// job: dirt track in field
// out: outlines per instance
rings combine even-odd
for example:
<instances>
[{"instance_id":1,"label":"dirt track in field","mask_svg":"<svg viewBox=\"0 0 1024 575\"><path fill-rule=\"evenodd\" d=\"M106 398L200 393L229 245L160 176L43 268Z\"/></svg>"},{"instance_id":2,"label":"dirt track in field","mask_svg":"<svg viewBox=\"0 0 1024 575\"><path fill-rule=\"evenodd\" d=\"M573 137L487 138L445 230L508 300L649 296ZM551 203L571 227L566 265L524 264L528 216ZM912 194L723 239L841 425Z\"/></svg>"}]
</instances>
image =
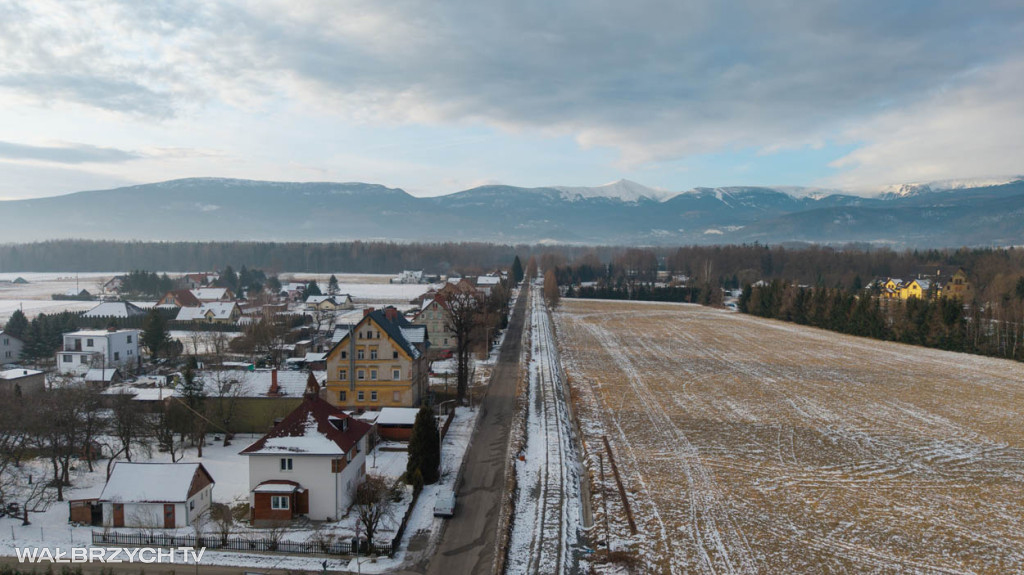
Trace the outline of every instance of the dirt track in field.
<instances>
[{"instance_id":1,"label":"dirt track in field","mask_svg":"<svg viewBox=\"0 0 1024 575\"><path fill-rule=\"evenodd\" d=\"M695 306L566 300L556 316L559 343L580 418L594 482L596 525L602 526L604 503L608 506L613 547L634 549L653 573L1024 573L1024 368L1021 364L875 341ZM641 531L631 537L610 471L601 485L598 466L602 435L608 435Z\"/></svg>"}]
</instances>

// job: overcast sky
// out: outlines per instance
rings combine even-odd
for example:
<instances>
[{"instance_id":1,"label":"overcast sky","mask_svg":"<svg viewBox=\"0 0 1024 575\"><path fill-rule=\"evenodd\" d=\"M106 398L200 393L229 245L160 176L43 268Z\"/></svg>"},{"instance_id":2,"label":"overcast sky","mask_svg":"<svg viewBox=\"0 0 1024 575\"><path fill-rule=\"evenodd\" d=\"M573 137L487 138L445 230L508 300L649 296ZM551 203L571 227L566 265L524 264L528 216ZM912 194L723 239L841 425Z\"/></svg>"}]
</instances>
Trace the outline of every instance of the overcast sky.
<instances>
[{"instance_id":1,"label":"overcast sky","mask_svg":"<svg viewBox=\"0 0 1024 575\"><path fill-rule=\"evenodd\" d=\"M31 197L193 176L213 176L296 181L362 181L403 188L419 196L448 193L486 183L521 185L597 185L621 178L668 190L729 185L801 185L862 191L893 183L1020 174L1024 149L1024 1L670 1L662 2L582 0L487 2L477 0L308 2L95 2L0 0L0 198Z\"/></svg>"}]
</instances>

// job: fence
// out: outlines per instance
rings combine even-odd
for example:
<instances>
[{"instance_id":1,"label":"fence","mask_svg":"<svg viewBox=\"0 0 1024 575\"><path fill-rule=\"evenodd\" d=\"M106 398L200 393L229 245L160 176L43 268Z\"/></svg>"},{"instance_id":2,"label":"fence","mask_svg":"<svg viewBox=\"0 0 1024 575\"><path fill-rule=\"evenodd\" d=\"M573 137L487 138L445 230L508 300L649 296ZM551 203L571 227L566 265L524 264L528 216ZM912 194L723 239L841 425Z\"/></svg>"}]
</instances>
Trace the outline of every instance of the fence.
<instances>
[{"instance_id":1,"label":"fence","mask_svg":"<svg viewBox=\"0 0 1024 575\"><path fill-rule=\"evenodd\" d=\"M187 547L252 552L273 552L285 554L338 555L371 554L371 550L365 540L333 541L312 541L302 542L280 541L268 538L222 537L218 535L196 537L188 535L151 534L143 532L133 533L92 531L92 544L97 545L119 545L169 547ZM374 543L372 552L381 555L391 556L393 552L393 542Z\"/></svg>"}]
</instances>

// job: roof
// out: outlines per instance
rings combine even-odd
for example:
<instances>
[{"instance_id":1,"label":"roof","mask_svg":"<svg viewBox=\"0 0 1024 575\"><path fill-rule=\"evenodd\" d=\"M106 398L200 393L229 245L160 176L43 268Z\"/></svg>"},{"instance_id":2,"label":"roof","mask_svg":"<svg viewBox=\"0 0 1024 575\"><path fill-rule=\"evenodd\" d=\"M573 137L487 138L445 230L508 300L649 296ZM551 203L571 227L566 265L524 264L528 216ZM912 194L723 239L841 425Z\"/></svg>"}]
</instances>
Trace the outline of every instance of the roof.
<instances>
[{"instance_id":1,"label":"roof","mask_svg":"<svg viewBox=\"0 0 1024 575\"><path fill-rule=\"evenodd\" d=\"M175 320L182 321L188 321L206 319L208 313L212 313L213 319L230 319L233 312L237 305L235 302L208 302L196 307L181 307Z\"/></svg>"},{"instance_id":2,"label":"roof","mask_svg":"<svg viewBox=\"0 0 1024 575\"><path fill-rule=\"evenodd\" d=\"M204 473L213 481L207 470L199 463L139 463L117 462L99 498L100 502L186 502L196 473Z\"/></svg>"},{"instance_id":3,"label":"roof","mask_svg":"<svg viewBox=\"0 0 1024 575\"><path fill-rule=\"evenodd\" d=\"M85 381L90 382L108 382L112 380L115 374L119 374L117 368L108 368L104 369L96 368L90 368L86 373L84 377Z\"/></svg>"},{"instance_id":4,"label":"roof","mask_svg":"<svg viewBox=\"0 0 1024 575\"><path fill-rule=\"evenodd\" d=\"M477 286L491 286L499 284L501 280L501 278L497 276L479 276L476 280Z\"/></svg>"},{"instance_id":5,"label":"roof","mask_svg":"<svg viewBox=\"0 0 1024 575\"><path fill-rule=\"evenodd\" d=\"M376 421L377 425L413 425L419 409L415 408L405 408L385 407L381 409Z\"/></svg>"},{"instance_id":6,"label":"roof","mask_svg":"<svg viewBox=\"0 0 1024 575\"><path fill-rule=\"evenodd\" d=\"M16 369L11 369L0 371L0 379L5 380L10 380L42 374L44 371L28 369L18 368Z\"/></svg>"},{"instance_id":7,"label":"roof","mask_svg":"<svg viewBox=\"0 0 1024 575\"><path fill-rule=\"evenodd\" d=\"M207 396L212 397L230 396L235 397L266 397L270 389L273 377L271 369L232 369L219 371L205 370L196 372L196 380L203 383L204 390ZM277 370L278 395L288 398L300 398L305 391L310 372L321 385L326 379L326 371L307 372Z\"/></svg>"},{"instance_id":8,"label":"roof","mask_svg":"<svg viewBox=\"0 0 1024 575\"><path fill-rule=\"evenodd\" d=\"M415 325L407 327L400 327L401 332L407 341L413 344L420 344L427 341L427 329L425 325Z\"/></svg>"},{"instance_id":9,"label":"roof","mask_svg":"<svg viewBox=\"0 0 1024 575\"><path fill-rule=\"evenodd\" d=\"M197 297L193 294L191 290L185 289L181 289L179 290L173 290L164 296L165 298L169 295L174 297L182 307L195 307L201 305L201 303Z\"/></svg>"},{"instance_id":10,"label":"roof","mask_svg":"<svg viewBox=\"0 0 1024 575\"><path fill-rule=\"evenodd\" d=\"M330 295L310 295L305 299L305 303L314 304L319 304L325 301L334 299L334 296Z\"/></svg>"},{"instance_id":11,"label":"roof","mask_svg":"<svg viewBox=\"0 0 1024 575\"><path fill-rule=\"evenodd\" d=\"M18 341L22 341L22 338L19 337L9 333L6 333L7 337L12 338ZM1 328L0 331L0 335L4 335L5 333Z\"/></svg>"},{"instance_id":12,"label":"roof","mask_svg":"<svg viewBox=\"0 0 1024 575\"><path fill-rule=\"evenodd\" d=\"M80 330L63 334L66 338L68 336L83 337L104 337L112 334L135 333L139 332L139 330L131 329L119 329L114 331L104 330Z\"/></svg>"},{"instance_id":13,"label":"roof","mask_svg":"<svg viewBox=\"0 0 1024 575\"><path fill-rule=\"evenodd\" d=\"M367 312L363 319L357 324L357 328L368 320L376 324L408 355L415 360L421 356L420 350L415 347L414 343L422 343L410 341L403 332L404 329L413 328L420 329L424 326L414 326L403 314L396 312L392 321L388 318L385 310L374 309ZM346 328L339 324L335 330L334 345L328 355L340 345L347 335L351 333L351 328ZM338 331L342 331L342 336L338 337ZM411 331L410 336L415 337Z\"/></svg>"},{"instance_id":14,"label":"roof","mask_svg":"<svg viewBox=\"0 0 1024 575\"><path fill-rule=\"evenodd\" d=\"M125 318L145 315L145 311L130 302L104 302L84 313L82 317L91 318L110 317Z\"/></svg>"},{"instance_id":15,"label":"roof","mask_svg":"<svg viewBox=\"0 0 1024 575\"><path fill-rule=\"evenodd\" d=\"M190 291L199 301L212 301L219 300L225 297L228 291L227 288L201 288L190 290Z\"/></svg>"},{"instance_id":16,"label":"roof","mask_svg":"<svg viewBox=\"0 0 1024 575\"><path fill-rule=\"evenodd\" d=\"M370 425L352 418L339 408L318 397L307 398L268 433L240 453L244 455L277 454L286 453L316 455L344 455L356 445L371 429Z\"/></svg>"}]
</instances>

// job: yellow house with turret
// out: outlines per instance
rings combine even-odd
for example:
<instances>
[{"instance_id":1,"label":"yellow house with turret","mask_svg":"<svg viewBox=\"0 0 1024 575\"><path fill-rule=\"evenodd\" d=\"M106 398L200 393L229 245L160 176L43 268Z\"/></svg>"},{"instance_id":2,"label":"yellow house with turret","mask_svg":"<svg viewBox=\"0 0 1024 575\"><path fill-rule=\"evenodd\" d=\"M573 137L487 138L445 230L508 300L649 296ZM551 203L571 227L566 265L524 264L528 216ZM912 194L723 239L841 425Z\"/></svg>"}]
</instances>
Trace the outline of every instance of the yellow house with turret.
<instances>
[{"instance_id":1,"label":"yellow house with turret","mask_svg":"<svg viewBox=\"0 0 1024 575\"><path fill-rule=\"evenodd\" d=\"M323 396L329 403L342 408L375 410L385 407L417 407L425 399L428 381L428 368L424 353L429 345L426 326L412 325L394 306L381 310L367 309L359 323L348 327L348 331L326 355L327 376Z\"/></svg>"}]
</instances>

